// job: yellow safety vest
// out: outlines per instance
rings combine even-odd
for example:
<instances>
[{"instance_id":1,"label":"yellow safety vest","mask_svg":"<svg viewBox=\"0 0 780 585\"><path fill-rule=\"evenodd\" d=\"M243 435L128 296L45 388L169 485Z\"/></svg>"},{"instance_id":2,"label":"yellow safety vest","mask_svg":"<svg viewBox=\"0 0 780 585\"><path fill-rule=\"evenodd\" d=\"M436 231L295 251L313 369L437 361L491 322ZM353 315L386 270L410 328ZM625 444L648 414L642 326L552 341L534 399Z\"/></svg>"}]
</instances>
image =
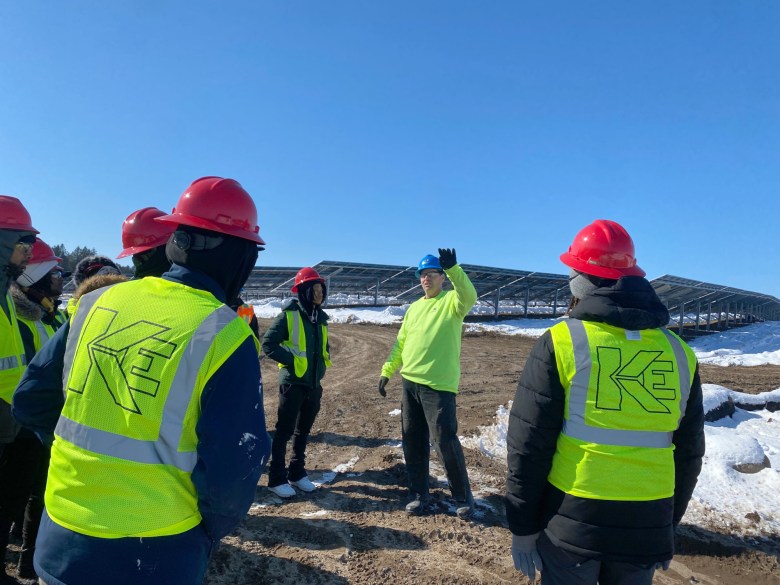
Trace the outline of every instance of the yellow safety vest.
<instances>
[{"instance_id":1,"label":"yellow safety vest","mask_svg":"<svg viewBox=\"0 0 780 585\"><path fill-rule=\"evenodd\" d=\"M8 315L0 308L0 399L11 405L13 393L19 382L26 367L26 360L23 343L18 327L18 322L14 303L10 294L6 293L6 304L8 308Z\"/></svg>"},{"instance_id":2,"label":"yellow safety vest","mask_svg":"<svg viewBox=\"0 0 780 585\"><path fill-rule=\"evenodd\" d=\"M280 344L288 349L292 354L294 358L294 372L296 377L301 378L305 375L308 367L308 362L306 350L306 338L304 325L298 310L285 311L287 323L288 338ZM332 364L329 357L327 328L324 324L320 324L321 333L322 353L326 367L330 367ZM278 367L281 368L287 367L279 362Z\"/></svg>"},{"instance_id":3,"label":"yellow safety vest","mask_svg":"<svg viewBox=\"0 0 780 585\"><path fill-rule=\"evenodd\" d=\"M35 353L37 353L41 348L54 334L54 328L49 325L44 323L40 320L30 320L22 317L18 317L19 324L24 324L31 332L33 339Z\"/></svg>"},{"instance_id":4,"label":"yellow safety vest","mask_svg":"<svg viewBox=\"0 0 780 585\"><path fill-rule=\"evenodd\" d=\"M633 501L645 501L671 497L674 493L674 469L672 436L685 412L696 365L694 353L679 337L664 328L631 331L601 323L568 319L551 328L558 371L565 393L565 416L548 481L562 491L582 498Z\"/></svg>"},{"instance_id":5,"label":"yellow safety vest","mask_svg":"<svg viewBox=\"0 0 780 585\"><path fill-rule=\"evenodd\" d=\"M209 293L153 276L97 290L82 297L76 314L72 316L65 352L63 381L67 397L55 433L45 497L47 511L54 522L75 532L102 538L176 535L201 523L196 490L190 477L197 460L196 425L201 414L200 397L206 382L252 333L244 321Z\"/></svg>"}]
</instances>

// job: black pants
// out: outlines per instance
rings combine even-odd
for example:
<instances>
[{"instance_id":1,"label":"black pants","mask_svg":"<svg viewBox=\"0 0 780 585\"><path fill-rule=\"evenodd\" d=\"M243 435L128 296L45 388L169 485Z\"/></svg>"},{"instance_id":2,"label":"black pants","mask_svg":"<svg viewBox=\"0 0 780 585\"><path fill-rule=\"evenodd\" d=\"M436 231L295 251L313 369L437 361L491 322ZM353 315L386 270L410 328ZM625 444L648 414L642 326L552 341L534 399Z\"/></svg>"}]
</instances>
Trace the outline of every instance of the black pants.
<instances>
[{"instance_id":1,"label":"black pants","mask_svg":"<svg viewBox=\"0 0 780 585\"><path fill-rule=\"evenodd\" d=\"M302 385L281 385L279 398L278 415L275 434L272 442L271 459L269 466L269 488L291 481L296 481L306 476L305 463L305 450L310 432L321 405L322 386L315 389ZM293 454L288 470L285 465L285 459L287 444L293 436Z\"/></svg>"},{"instance_id":2,"label":"black pants","mask_svg":"<svg viewBox=\"0 0 780 585\"><path fill-rule=\"evenodd\" d=\"M641 564L613 561L601 561L582 556L569 552L554 545L543 531L538 541L538 551L543 563L541 583L545 585L608 585L652 585L655 568L655 564Z\"/></svg>"},{"instance_id":3,"label":"black pants","mask_svg":"<svg viewBox=\"0 0 780 585\"><path fill-rule=\"evenodd\" d=\"M41 479L48 461L48 451L41 443L35 435L23 429L12 443L8 444L0 457L0 521L11 523L23 516L29 497L35 491L40 493ZM43 486L45 486L45 475L43 475Z\"/></svg>"},{"instance_id":4,"label":"black pants","mask_svg":"<svg viewBox=\"0 0 780 585\"><path fill-rule=\"evenodd\" d=\"M444 466L453 498L459 502L472 502L472 496L463 451L457 435L456 402L456 395L451 392L434 390L427 386L403 379L402 416L402 441L408 479L408 486L411 492L426 496L429 490L429 473L430 443L432 442Z\"/></svg>"}]
</instances>

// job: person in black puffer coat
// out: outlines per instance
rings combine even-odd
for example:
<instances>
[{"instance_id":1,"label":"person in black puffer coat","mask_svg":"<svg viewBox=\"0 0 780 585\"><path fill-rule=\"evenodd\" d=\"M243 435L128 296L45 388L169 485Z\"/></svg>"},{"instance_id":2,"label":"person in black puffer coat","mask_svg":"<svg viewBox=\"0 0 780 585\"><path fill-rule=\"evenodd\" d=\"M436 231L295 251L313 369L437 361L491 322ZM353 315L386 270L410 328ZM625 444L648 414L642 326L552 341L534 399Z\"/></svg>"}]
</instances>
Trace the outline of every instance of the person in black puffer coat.
<instances>
[{"instance_id":1,"label":"person in black puffer coat","mask_svg":"<svg viewBox=\"0 0 780 585\"><path fill-rule=\"evenodd\" d=\"M704 452L702 393L697 361L689 347L666 327L670 316L635 261L633 241L618 223L599 219L581 231L561 260L571 268L570 286L575 301L568 318L548 330L535 345L522 372L510 416L508 434L507 520L513 536L512 553L516 568L533 580L540 569L543 584L651 585L656 568L667 569L674 552L674 530L682 518L696 484Z\"/></svg>"}]
</instances>

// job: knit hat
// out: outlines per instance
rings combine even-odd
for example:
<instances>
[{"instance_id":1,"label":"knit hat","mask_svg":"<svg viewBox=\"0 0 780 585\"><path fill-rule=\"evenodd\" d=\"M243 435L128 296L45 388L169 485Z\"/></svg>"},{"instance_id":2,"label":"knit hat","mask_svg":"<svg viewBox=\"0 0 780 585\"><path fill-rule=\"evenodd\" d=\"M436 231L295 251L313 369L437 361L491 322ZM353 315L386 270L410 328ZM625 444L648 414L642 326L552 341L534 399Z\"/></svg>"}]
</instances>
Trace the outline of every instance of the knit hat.
<instances>
[{"instance_id":1,"label":"knit hat","mask_svg":"<svg viewBox=\"0 0 780 585\"><path fill-rule=\"evenodd\" d=\"M114 274L117 275L121 274L121 269L108 257L97 255L92 256L88 256L79 261L74 270L73 275L73 282L77 287L86 279L99 274L104 275Z\"/></svg>"},{"instance_id":2,"label":"knit hat","mask_svg":"<svg viewBox=\"0 0 780 585\"><path fill-rule=\"evenodd\" d=\"M602 278L586 274L578 271L574 269L570 269L569 280L569 287L573 296L578 299L583 299L590 295L598 288L614 284L616 280Z\"/></svg>"}]
</instances>

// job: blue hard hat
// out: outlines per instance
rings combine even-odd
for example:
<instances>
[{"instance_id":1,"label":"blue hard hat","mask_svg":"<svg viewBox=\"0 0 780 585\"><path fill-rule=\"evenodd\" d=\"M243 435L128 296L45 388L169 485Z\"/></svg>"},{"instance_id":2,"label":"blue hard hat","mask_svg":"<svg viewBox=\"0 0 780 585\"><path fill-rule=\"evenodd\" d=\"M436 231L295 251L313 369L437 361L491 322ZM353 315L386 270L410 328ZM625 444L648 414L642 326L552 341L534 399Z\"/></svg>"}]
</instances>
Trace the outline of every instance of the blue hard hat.
<instances>
[{"instance_id":1,"label":"blue hard hat","mask_svg":"<svg viewBox=\"0 0 780 585\"><path fill-rule=\"evenodd\" d=\"M427 255L421 259L418 265L418 267L415 273L415 278L420 278L421 272L426 269L435 269L444 272L440 264L438 257L431 255Z\"/></svg>"}]
</instances>

